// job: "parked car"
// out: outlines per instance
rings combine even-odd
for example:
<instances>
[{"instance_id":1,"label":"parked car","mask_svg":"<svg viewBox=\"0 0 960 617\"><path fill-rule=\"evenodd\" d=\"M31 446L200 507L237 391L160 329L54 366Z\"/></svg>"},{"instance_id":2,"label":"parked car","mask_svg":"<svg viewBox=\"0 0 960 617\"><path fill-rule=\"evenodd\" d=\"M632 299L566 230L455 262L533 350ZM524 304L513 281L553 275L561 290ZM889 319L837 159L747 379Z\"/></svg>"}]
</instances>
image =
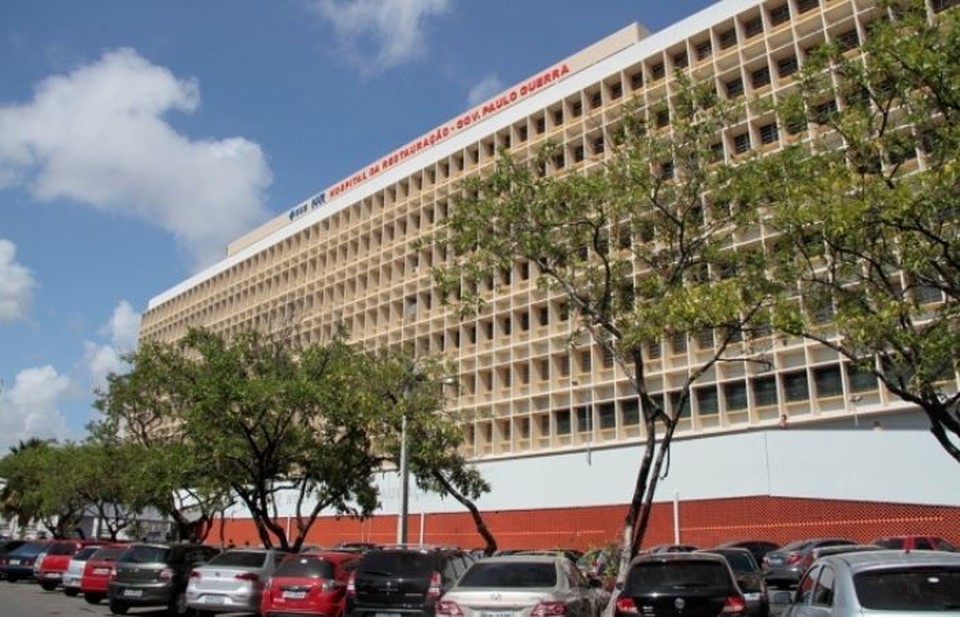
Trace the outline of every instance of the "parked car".
<instances>
[{"instance_id":1,"label":"parked car","mask_svg":"<svg viewBox=\"0 0 960 617\"><path fill-rule=\"evenodd\" d=\"M376 614L390 613L392 617L426 616L433 617L435 613L435 603L453 584L474 560L459 548L427 547L419 548L399 547L377 549L367 552L362 558L348 581L346 611L353 617L380 617Z\"/></svg>"},{"instance_id":2,"label":"parked car","mask_svg":"<svg viewBox=\"0 0 960 617\"><path fill-rule=\"evenodd\" d=\"M511 555L487 558L473 563L436 605L436 616L441 617L486 617L493 614L563 615L571 617L598 617L610 595L600 587L599 580L592 584L568 557L555 555Z\"/></svg>"},{"instance_id":3,"label":"parked car","mask_svg":"<svg viewBox=\"0 0 960 617\"><path fill-rule=\"evenodd\" d=\"M774 595L774 604L782 609L782 617L860 617L866 615L887 615L898 617L918 616L935 614L939 616L960 615L960 555L948 552L910 552L885 550L834 555L821 558L802 578L795 593L780 592Z\"/></svg>"},{"instance_id":4,"label":"parked car","mask_svg":"<svg viewBox=\"0 0 960 617\"><path fill-rule=\"evenodd\" d=\"M737 584L732 570L724 557L707 553L694 552L690 553L675 553L641 554L631 561L622 587L614 605L614 617L646 617L683 615L689 617L743 617L747 615L747 602Z\"/></svg>"},{"instance_id":5,"label":"parked car","mask_svg":"<svg viewBox=\"0 0 960 617\"><path fill-rule=\"evenodd\" d=\"M17 539L8 539L0 542L0 580L6 577L3 571L4 557L10 552L18 548L27 542L27 540Z\"/></svg>"},{"instance_id":6,"label":"parked car","mask_svg":"<svg viewBox=\"0 0 960 617\"><path fill-rule=\"evenodd\" d=\"M751 617L767 617L769 613L769 604L768 591L762 570L755 560L751 552L745 548L722 548L710 549L702 552L720 555L725 558L733 571L738 585L744 596L747 607L747 614Z\"/></svg>"},{"instance_id":7,"label":"parked car","mask_svg":"<svg viewBox=\"0 0 960 617\"><path fill-rule=\"evenodd\" d=\"M85 540L73 539L58 539L50 542L41 558L39 555L35 562L35 577L40 586L47 591L54 591L61 583L64 574L67 570L71 559L77 552L86 546L98 543Z\"/></svg>"},{"instance_id":8,"label":"parked car","mask_svg":"<svg viewBox=\"0 0 960 617\"><path fill-rule=\"evenodd\" d=\"M84 567L80 582L80 589L87 603L96 605L107 596L108 585L115 562L130 546L123 544L99 547L93 555L89 557Z\"/></svg>"},{"instance_id":9,"label":"parked car","mask_svg":"<svg viewBox=\"0 0 960 617\"><path fill-rule=\"evenodd\" d=\"M934 550L956 552L957 548L942 538L937 536L921 535L905 535L903 536L894 536L882 537L875 540L871 543L890 549L913 550Z\"/></svg>"},{"instance_id":10,"label":"parked car","mask_svg":"<svg viewBox=\"0 0 960 617\"><path fill-rule=\"evenodd\" d=\"M693 552L699 550L698 546L687 544L660 544L649 547L645 552L649 554L676 553Z\"/></svg>"},{"instance_id":11,"label":"parked car","mask_svg":"<svg viewBox=\"0 0 960 617\"><path fill-rule=\"evenodd\" d=\"M734 541L730 541L719 544L716 548L744 548L750 551L754 558L757 564L762 566L764 557L770 552L780 548L780 544L765 540L738 540Z\"/></svg>"},{"instance_id":12,"label":"parked car","mask_svg":"<svg viewBox=\"0 0 960 617\"><path fill-rule=\"evenodd\" d=\"M275 617L297 615L321 615L325 617L339 617L343 615L346 599L346 588L349 577L360 561L360 555L352 550L347 552L338 549L334 551L319 551L287 556L277 567L264 588L259 613L263 617Z\"/></svg>"},{"instance_id":13,"label":"parked car","mask_svg":"<svg viewBox=\"0 0 960 617\"><path fill-rule=\"evenodd\" d=\"M3 556L2 571L6 580L12 583L21 580L32 579L34 575L34 567L36 559L47 549L47 541L29 541Z\"/></svg>"},{"instance_id":14,"label":"parked car","mask_svg":"<svg viewBox=\"0 0 960 617\"><path fill-rule=\"evenodd\" d=\"M764 558L763 565L764 573L768 586L794 586L812 563L812 550L820 547L859 544L855 541L845 538L812 538L796 541L788 544L777 550L769 552Z\"/></svg>"},{"instance_id":15,"label":"parked car","mask_svg":"<svg viewBox=\"0 0 960 617\"><path fill-rule=\"evenodd\" d=\"M216 548L194 544L143 544L132 545L120 555L113 567L108 587L108 597L110 609L113 613L121 615L126 613L130 607L166 606L171 615L184 615L188 613L185 594L190 571L220 552Z\"/></svg>"},{"instance_id":16,"label":"parked car","mask_svg":"<svg viewBox=\"0 0 960 617\"><path fill-rule=\"evenodd\" d=\"M73 555L69 560L67 568L63 573L61 582L65 595L72 597L77 596L81 590L80 584L85 566L87 561L96 551L100 550L100 545L90 545L82 548Z\"/></svg>"},{"instance_id":17,"label":"parked car","mask_svg":"<svg viewBox=\"0 0 960 617\"><path fill-rule=\"evenodd\" d=\"M811 551L811 564L821 557L840 554L856 552L862 552L880 550L886 550L882 547L877 545L851 544L853 545L846 545L828 546L816 548Z\"/></svg>"},{"instance_id":18,"label":"parked car","mask_svg":"<svg viewBox=\"0 0 960 617\"><path fill-rule=\"evenodd\" d=\"M217 612L255 612L259 608L264 585L277 566L289 553L271 549L247 548L234 548L219 554L190 572L186 593L187 607L197 610L198 617L207 617Z\"/></svg>"}]
</instances>

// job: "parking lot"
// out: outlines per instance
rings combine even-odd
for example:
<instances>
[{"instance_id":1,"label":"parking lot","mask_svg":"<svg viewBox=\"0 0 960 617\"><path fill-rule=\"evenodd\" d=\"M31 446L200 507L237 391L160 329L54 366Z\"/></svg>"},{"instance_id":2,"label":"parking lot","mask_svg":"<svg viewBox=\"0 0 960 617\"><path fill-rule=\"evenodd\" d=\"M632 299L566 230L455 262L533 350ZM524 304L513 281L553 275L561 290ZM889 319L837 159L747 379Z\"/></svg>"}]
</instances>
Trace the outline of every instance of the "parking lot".
<instances>
[{"instance_id":1,"label":"parking lot","mask_svg":"<svg viewBox=\"0 0 960 617\"><path fill-rule=\"evenodd\" d=\"M64 617L100 615L108 617L111 613L105 601L98 605L87 604L82 597L68 597L59 589L53 592L44 591L39 585L31 581L12 583L0 580L0 614L4 617L32 617L55 616ZM131 608L127 614L132 616L159 617L168 615L163 608ZM223 613L224 617L254 617L254 614L234 613Z\"/></svg>"}]
</instances>

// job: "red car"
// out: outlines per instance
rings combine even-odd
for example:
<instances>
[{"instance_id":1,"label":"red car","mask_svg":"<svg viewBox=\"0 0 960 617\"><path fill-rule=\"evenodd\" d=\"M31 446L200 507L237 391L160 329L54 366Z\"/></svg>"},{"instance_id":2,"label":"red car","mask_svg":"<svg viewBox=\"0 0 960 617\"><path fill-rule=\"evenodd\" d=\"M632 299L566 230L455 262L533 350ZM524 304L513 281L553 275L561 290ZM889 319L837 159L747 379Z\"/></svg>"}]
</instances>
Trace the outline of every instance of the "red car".
<instances>
[{"instance_id":1,"label":"red car","mask_svg":"<svg viewBox=\"0 0 960 617\"><path fill-rule=\"evenodd\" d=\"M53 591L61 584L64 573L67 571L71 558L83 547L100 544L96 541L70 539L72 540L55 540L50 543L41 561L35 564L36 580L45 591Z\"/></svg>"},{"instance_id":2,"label":"red car","mask_svg":"<svg viewBox=\"0 0 960 617\"><path fill-rule=\"evenodd\" d=\"M109 545L101 548L87 560L80 582L80 589L84 596L85 601L90 604L97 604L106 597L112 569L117 558L128 549L128 545Z\"/></svg>"},{"instance_id":3,"label":"red car","mask_svg":"<svg viewBox=\"0 0 960 617\"><path fill-rule=\"evenodd\" d=\"M917 535L906 535L902 536L896 536L884 537L876 539L872 543L889 549L906 550L933 550L953 552L958 551L955 547L942 538L937 536Z\"/></svg>"},{"instance_id":4,"label":"red car","mask_svg":"<svg viewBox=\"0 0 960 617\"><path fill-rule=\"evenodd\" d=\"M263 591L260 614L264 617L273 617L281 615L321 615L325 617L341 617L345 603L347 579L360 561L361 554L330 551L322 551L288 556L277 567Z\"/></svg>"}]
</instances>

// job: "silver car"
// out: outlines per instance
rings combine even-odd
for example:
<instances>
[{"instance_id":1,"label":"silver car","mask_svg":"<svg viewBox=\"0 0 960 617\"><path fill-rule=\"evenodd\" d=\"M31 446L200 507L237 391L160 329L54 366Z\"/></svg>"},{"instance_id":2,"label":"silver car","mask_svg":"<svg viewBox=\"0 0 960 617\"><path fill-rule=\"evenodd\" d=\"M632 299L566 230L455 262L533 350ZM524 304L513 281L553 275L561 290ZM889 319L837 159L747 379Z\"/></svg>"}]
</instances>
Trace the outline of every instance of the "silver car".
<instances>
[{"instance_id":1,"label":"silver car","mask_svg":"<svg viewBox=\"0 0 960 617\"><path fill-rule=\"evenodd\" d=\"M546 617L556 615L568 617L598 617L609 598L609 594L583 576L574 562L564 556L509 555L490 557L473 563L436 605L436 617Z\"/></svg>"},{"instance_id":2,"label":"silver car","mask_svg":"<svg viewBox=\"0 0 960 617\"><path fill-rule=\"evenodd\" d=\"M865 617L873 615L880 617L892 617L960 615L960 554L940 552L917 551L909 552L888 550L839 554L823 557L815 562L802 578L795 594L780 592L775 595L774 604L783 606L782 617Z\"/></svg>"},{"instance_id":3,"label":"silver car","mask_svg":"<svg viewBox=\"0 0 960 617\"><path fill-rule=\"evenodd\" d=\"M201 617L219 612L258 612L264 586L278 564L288 553L269 549L244 548L228 550L214 557L204 564L195 568L191 571L186 593L186 601L189 608L197 610L197 614Z\"/></svg>"},{"instance_id":4,"label":"silver car","mask_svg":"<svg viewBox=\"0 0 960 617\"><path fill-rule=\"evenodd\" d=\"M62 577L62 584L63 590L66 595L71 597L76 596L80 593L80 586L81 580L87 560L97 551L103 547L99 545L93 545L82 548L72 556L68 563L68 566Z\"/></svg>"}]
</instances>

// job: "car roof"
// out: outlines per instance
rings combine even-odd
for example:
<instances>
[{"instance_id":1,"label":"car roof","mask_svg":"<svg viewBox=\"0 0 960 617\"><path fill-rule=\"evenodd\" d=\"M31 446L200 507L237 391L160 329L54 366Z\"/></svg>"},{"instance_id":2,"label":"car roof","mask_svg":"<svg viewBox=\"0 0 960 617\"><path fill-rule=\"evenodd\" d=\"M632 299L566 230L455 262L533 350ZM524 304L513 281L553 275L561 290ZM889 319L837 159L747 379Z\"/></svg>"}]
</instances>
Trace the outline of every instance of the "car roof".
<instances>
[{"instance_id":1,"label":"car roof","mask_svg":"<svg viewBox=\"0 0 960 617\"><path fill-rule=\"evenodd\" d=\"M680 553L654 553L640 554L632 560L631 565L638 563L658 562L693 561L716 562L727 566L728 564L725 558L721 555L713 553L697 552L682 552Z\"/></svg>"},{"instance_id":2,"label":"car roof","mask_svg":"<svg viewBox=\"0 0 960 617\"><path fill-rule=\"evenodd\" d=\"M508 555L497 555L485 558L477 562L485 564L490 563L549 563L554 564L559 561L568 559L562 555L530 554L510 554Z\"/></svg>"},{"instance_id":3,"label":"car roof","mask_svg":"<svg viewBox=\"0 0 960 617\"><path fill-rule=\"evenodd\" d=\"M828 563L841 564L850 569L853 573L890 568L896 568L906 566L941 566L945 565L960 567L960 554L941 551L921 551L882 550L878 551L854 552L827 556L820 558L821 563Z\"/></svg>"}]
</instances>

